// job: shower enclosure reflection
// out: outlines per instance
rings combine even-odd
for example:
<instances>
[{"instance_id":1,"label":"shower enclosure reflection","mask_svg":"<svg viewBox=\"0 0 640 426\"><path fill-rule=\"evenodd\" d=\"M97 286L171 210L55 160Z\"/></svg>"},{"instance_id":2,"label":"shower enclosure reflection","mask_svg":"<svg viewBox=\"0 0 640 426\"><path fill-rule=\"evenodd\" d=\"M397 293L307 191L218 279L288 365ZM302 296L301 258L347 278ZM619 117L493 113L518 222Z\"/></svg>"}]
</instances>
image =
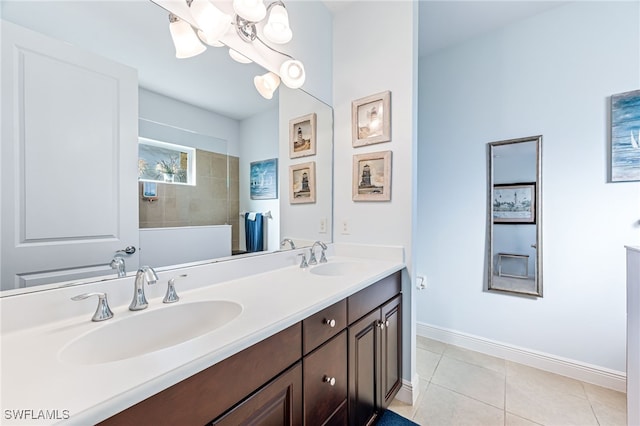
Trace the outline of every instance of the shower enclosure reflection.
<instances>
[{"instance_id":1,"label":"shower enclosure reflection","mask_svg":"<svg viewBox=\"0 0 640 426\"><path fill-rule=\"evenodd\" d=\"M542 297L541 260L541 171L540 162L541 136L523 138L489 143L489 186L488 213L490 253L489 260L488 289L493 290Z\"/></svg>"}]
</instances>

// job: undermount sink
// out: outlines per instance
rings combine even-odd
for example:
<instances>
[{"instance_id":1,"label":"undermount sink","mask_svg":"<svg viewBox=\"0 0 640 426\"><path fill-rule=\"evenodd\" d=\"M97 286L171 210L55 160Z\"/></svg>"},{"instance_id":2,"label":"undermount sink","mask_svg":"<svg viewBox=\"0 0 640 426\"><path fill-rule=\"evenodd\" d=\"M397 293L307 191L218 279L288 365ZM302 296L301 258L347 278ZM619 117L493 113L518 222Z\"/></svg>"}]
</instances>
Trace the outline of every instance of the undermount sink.
<instances>
[{"instance_id":1,"label":"undermount sink","mask_svg":"<svg viewBox=\"0 0 640 426\"><path fill-rule=\"evenodd\" d=\"M330 262L316 266L310 269L310 273L317 275L326 276L337 276L346 275L358 272L363 270L363 265L359 263L355 262Z\"/></svg>"},{"instance_id":2,"label":"undermount sink","mask_svg":"<svg viewBox=\"0 0 640 426\"><path fill-rule=\"evenodd\" d=\"M114 319L68 343L59 353L60 361L76 364L98 364L131 358L174 346L210 332L228 323L241 314L243 308L240 304L229 301L204 301L178 304L146 312L137 312L123 319Z\"/></svg>"}]
</instances>

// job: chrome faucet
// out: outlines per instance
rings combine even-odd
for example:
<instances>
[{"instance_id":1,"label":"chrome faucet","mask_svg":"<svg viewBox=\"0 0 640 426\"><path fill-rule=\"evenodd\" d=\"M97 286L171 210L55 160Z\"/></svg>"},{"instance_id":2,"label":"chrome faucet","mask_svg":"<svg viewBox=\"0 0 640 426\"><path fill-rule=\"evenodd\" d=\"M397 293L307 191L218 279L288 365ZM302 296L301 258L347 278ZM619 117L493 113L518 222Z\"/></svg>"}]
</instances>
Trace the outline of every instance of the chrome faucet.
<instances>
[{"instance_id":1,"label":"chrome faucet","mask_svg":"<svg viewBox=\"0 0 640 426\"><path fill-rule=\"evenodd\" d=\"M117 270L117 274L119 278L127 276L126 275L126 269L125 262L123 257L119 255L117 255L111 260L110 264L110 267Z\"/></svg>"},{"instance_id":2,"label":"chrome faucet","mask_svg":"<svg viewBox=\"0 0 640 426\"><path fill-rule=\"evenodd\" d=\"M308 263L310 265L315 265L319 262L316 259L315 253L315 249L316 245L318 245L322 248L320 263L326 263L327 261L325 254L325 251L327 248L326 244L321 241L315 241L311 248L310 253L310 257Z\"/></svg>"},{"instance_id":3,"label":"chrome faucet","mask_svg":"<svg viewBox=\"0 0 640 426\"><path fill-rule=\"evenodd\" d=\"M138 269L135 278L133 299L128 309L133 311L146 309L148 305L144 290L144 286L145 280L150 285L156 284L158 278L154 270L149 266L143 266Z\"/></svg>"},{"instance_id":4,"label":"chrome faucet","mask_svg":"<svg viewBox=\"0 0 640 426\"><path fill-rule=\"evenodd\" d=\"M282 240L280 244L281 246L285 246L286 243L289 243L290 247L292 250L296 248L294 243L292 239L288 238L286 238Z\"/></svg>"}]
</instances>

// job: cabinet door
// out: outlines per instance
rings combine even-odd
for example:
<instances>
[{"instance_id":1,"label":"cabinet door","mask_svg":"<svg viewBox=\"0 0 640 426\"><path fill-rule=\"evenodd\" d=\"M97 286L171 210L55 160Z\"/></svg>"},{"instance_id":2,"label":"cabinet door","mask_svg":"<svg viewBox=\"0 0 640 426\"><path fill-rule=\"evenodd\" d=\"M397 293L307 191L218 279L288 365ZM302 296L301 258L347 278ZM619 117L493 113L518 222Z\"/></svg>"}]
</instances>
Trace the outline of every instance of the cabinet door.
<instances>
[{"instance_id":1,"label":"cabinet door","mask_svg":"<svg viewBox=\"0 0 640 426\"><path fill-rule=\"evenodd\" d=\"M380 393L379 398L382 408L386 408L394 398L401 385L402 363L402 303L401 294L386 304L381 309L381 319L383 327L381 327L381 346Z\"/></svg>"},{"instance_id":2,"label":"cabinet door","mask_svg":"<svg viewBox=\"0 0 640 426\"><path fill-rule=\"evenodd\" d=\"M269 384L248 398L228 413L210 424L213 426L227 426L250 425L273 426L296 426L302 424L302 368L300 362L292 368L281 375Z\"/></svg>"},{"instance_id":3,"label":"cabinet door","mask_svg":"<svg viewBox=\"0 0 640 426\"><path fill-rule=\"evenodd\" d=\"M350 326L348 330L349 334L349 411L350 425L356 426L370 424L374 419L379 408L378 403L377 379L380 353L379 348L379 331L380 311L376 310Z\"/></svg>"},{"instance_id":4,"label":"cabinet door","mask_svg":"<svg viewBox=\"0 0 640 426\"><path fill-rule=\"evenodd\" d=\"M343 332L303 359L304 373L304 411L305 425L324 425L327 421L345 402L347 398L347 332Z\"/></svg>"}]
</instances>

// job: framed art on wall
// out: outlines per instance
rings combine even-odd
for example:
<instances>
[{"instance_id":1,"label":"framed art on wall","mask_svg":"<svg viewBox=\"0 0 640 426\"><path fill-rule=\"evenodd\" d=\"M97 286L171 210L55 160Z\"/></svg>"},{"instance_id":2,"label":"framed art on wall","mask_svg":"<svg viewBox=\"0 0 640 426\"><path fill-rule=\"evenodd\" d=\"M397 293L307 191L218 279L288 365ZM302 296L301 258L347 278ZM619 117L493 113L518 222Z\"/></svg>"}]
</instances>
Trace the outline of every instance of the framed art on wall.
<instances>
[{"instance_id":1,"label":"framed art on wall","mask_svg":"<svg viewBox=\"0 0 640 426\"><path fill-rule=\"evenodd\" d=\"M251 199L277 199L277 158L253 162L250 163L250 195Z\"/></svg>"},{"instance_id":2,"label":"framed art on wall","mask_svg":"<svg viewBox=\"0 0 640 426\"><path fill-rule=\"evenodd\" d=\"M294 164L289 167L289 182L290 202L291 204L316 203L315 167L315 162L308 162L306 163Z\"/></svg>"},{"instance_id":3,"label":"framed art on wall","mask_svg":"<svg viewBox=\"0 0 640 426\"><path fill-rule=\"evenodd\" d=\"M354 201L389 201L391 198L391 151L383 151L371 153L355 155L353 157L353 167L352 196Z\"/></svg>"},{"instance_id":4,"label":"framed art on wall","mask_svg":"<svg viewBox=\"0 0 640 426\"><path fill-rule=\"evenodd\" d=\"M611 151L610 182L640 181L640 90L611 95Z\"/></svg>"},{"instance_id":5,"label":"framed art on wall","mask_svg":"<svg viewBox=\"0 0 640 426\"><path fill-rule=\"evenodd\" d=\"M313 113L290 120L289 129L290 138L289 139L289 146L290 158L295 158L314 155L316 154L316 113Z\"/></svg>"},{"instance_id":6,"label":"framed art on wall","mask_svg":"<svg viewBox=\"0 0 640 426\"><path fill-rule=\"evenodd\" d=\"M352 145L355 147L384 142L391 141L391 112L390 103L391 91L387 91L356 100L352 102Z\"/></svg>"},{"instance_id":7,"label":"framed art on wall","mask_svg":"<svg viewBox=\"0 0 640 426\"><path fill-rule=\"evenodd\" d=\"M536 220L535 213L535 206L536 202L535 195L535 183L520 183L516 184L495 184L493 190L493 223L518 224L535 224Z\"/></svg>"}]
</instances>

